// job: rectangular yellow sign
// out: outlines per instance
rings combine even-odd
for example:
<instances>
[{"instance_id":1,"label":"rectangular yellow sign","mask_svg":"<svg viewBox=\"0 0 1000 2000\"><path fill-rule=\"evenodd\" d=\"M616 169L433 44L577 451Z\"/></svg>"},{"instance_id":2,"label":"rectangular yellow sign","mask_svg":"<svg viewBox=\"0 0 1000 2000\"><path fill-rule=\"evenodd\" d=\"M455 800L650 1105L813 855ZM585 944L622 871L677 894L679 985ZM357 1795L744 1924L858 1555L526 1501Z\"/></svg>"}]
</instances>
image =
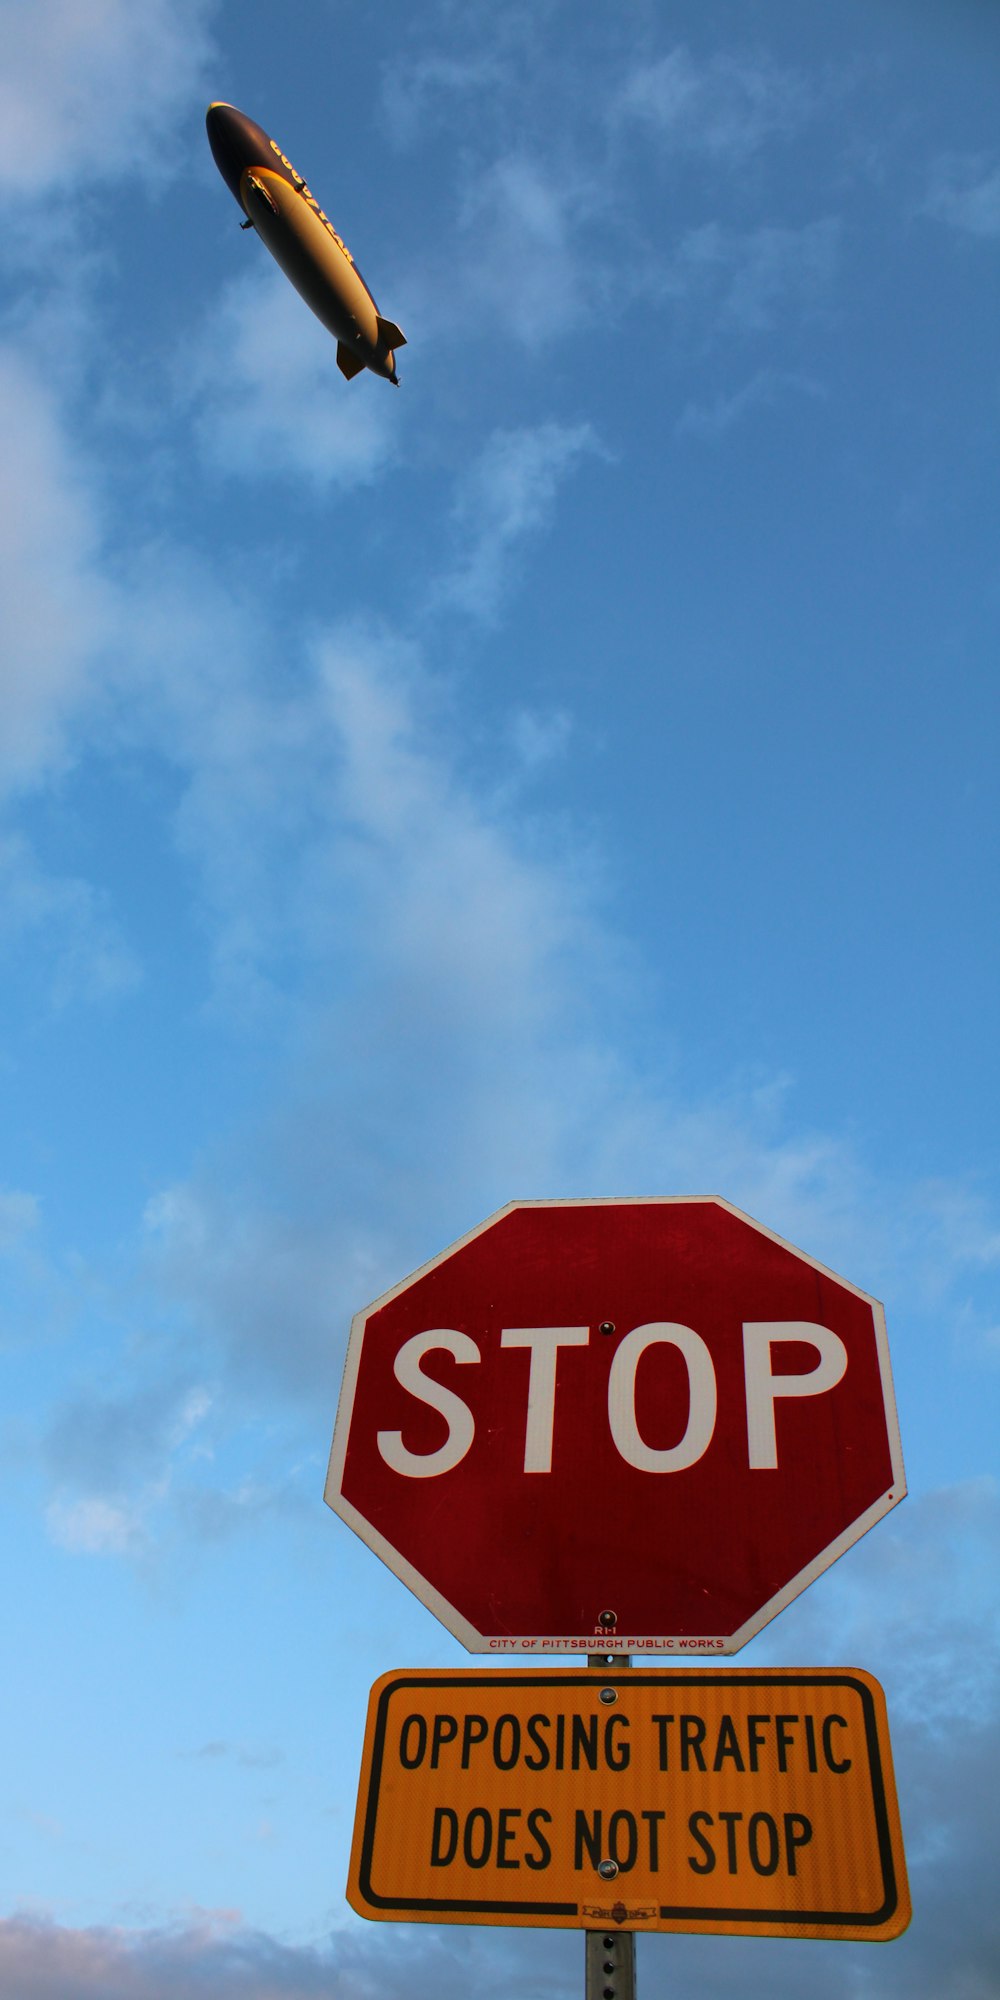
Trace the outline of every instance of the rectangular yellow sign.
<instances>
[{"instance_id":1,"label":"rectangular yellow sign","mask_svg":"<svg viewBox=\"0 0 1000 2000\"><path fill-rule=\"evenodd\" d=\"M375 1684L370 1699L348 1892L354 1910L375 1919L670 1931L887 1939L906 1929L910 1907L882 1689L862 1670L532 1670L388 1673Z\"/></svg>"}]
</instances>

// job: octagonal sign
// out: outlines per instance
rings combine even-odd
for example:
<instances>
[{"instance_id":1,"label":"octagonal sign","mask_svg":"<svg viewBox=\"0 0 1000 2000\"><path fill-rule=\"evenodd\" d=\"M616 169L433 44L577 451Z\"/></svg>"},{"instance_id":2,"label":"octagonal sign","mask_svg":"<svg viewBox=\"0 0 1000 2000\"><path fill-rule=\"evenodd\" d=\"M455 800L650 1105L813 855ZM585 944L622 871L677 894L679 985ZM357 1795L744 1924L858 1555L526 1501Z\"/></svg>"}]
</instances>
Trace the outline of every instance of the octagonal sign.
<instances>
[{"instance_id":1,"label":"octagonal sign","mask_svg":"<svg viewBox=\"0 0 1000 2000\"><path fill-rule=\"evenodd\" d=\"M904 1496L905 1486L882 1309L875 1300L717 1197L511 1203L354 1318L325 1493L330 1505L471 1651L498 1653L626 1652L733 1653Z\"/></svg>"}]
</instances>

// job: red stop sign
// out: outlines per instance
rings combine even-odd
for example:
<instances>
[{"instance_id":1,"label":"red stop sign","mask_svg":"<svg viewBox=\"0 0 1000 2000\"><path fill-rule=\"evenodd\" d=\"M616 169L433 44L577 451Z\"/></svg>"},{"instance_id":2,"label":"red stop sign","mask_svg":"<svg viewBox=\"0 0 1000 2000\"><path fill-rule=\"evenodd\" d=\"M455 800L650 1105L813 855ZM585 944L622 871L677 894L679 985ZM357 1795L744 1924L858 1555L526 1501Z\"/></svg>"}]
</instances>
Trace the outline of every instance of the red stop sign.
<instances>
[{"instance_id":1,"label":"red stop sign","mask_svg":"<svg viewBox=\"0 0 1000 2000\"><path fill-rule=\"evenodd\" d=\"M733 1653L905 1494L883 1312L878 1302L717 1198L512 1203L359 1314L353 1322L326 1490L327 1501L471 1651L637 1651Z\"/></svg>"}]
</instances>

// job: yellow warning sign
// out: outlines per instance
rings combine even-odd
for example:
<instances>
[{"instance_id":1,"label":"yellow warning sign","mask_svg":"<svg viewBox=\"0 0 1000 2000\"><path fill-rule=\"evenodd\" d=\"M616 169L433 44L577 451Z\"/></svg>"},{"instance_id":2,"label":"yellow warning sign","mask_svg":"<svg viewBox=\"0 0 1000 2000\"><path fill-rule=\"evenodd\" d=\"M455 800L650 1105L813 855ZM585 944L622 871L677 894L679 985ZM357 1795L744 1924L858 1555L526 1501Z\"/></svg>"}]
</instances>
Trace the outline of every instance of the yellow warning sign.
<instances>
[{"instance_id":1,"label":"yellow warning sign","mask_svg":"<svg viewBox=\"0 0 1000 2000\"><path fill-rule=\"evenodd\" d=\"M594 1671L537 1669L385 1674L371 1693L348 1893L358 1913L376 1919L647 1930L888 1939L906 1929L910 1907L882 1690L871 1675L852 1669Z\"/></svg>"}]
</instances>

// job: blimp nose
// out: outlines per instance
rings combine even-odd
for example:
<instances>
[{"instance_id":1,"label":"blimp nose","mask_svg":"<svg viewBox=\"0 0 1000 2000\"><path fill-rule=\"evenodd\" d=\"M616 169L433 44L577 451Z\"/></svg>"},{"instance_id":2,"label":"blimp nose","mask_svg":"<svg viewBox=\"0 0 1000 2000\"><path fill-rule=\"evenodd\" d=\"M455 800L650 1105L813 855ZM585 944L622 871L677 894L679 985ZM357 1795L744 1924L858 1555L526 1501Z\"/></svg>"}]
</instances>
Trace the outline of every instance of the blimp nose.
<instances>
[{"instance_id":1,"label":"blimp nose","mask_svg":"<svg viewBox=\"0 0 1000 2000\"><path fill-rule=\"evenodd\" d=\"M259 164L268 154L267 138L256 124L233 106L224 102L213 102L206 113L206 129L212 153L220 172L236 199L240 200L240 183L242 172L246 167Z\"/></svg>"}]
</instances>

